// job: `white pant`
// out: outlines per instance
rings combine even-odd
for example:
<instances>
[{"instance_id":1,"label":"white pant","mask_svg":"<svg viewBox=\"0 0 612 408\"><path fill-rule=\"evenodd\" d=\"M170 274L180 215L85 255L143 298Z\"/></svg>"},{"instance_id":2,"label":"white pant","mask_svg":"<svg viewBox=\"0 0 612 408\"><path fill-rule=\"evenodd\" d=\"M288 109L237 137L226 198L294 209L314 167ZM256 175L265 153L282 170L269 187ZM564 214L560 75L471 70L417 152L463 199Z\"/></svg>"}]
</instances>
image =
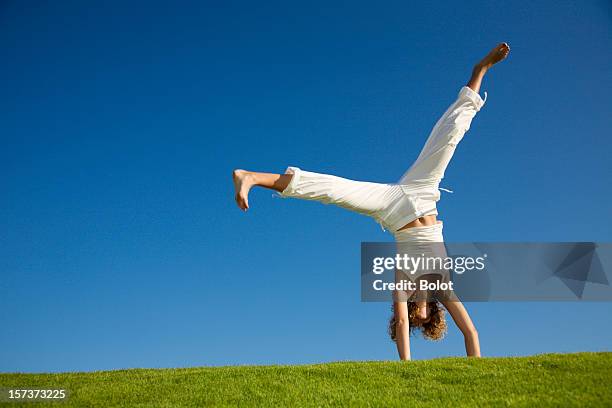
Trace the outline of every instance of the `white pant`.
<instances>
[{"instance_id":1,"label":"white pant","mask_svg":"<svg viewBox=\"0 0 612 408\"><path fill-rule=\"evenodd\" d=\"M469 128L473 118L485 103L486 95L484 100L470 88L463 86L455 102L451 105L437 122L420 154L414 163L396 184L390 184L356 181L336 176L305 171L295 167L287 167L286 174L293 174L292 180L280 196L319 201L326 204L334 204L361 214L370 216L395 235L397 240L409 238L411 234L404 231L397 233L399 229L414 220L425 215L437 214L436 203L440 198L438 187L457 145ZM442 242L441 224L440 227L427 230L434 234L428 239L441 238L438 242Z\"/></svg>"}]
</instances>

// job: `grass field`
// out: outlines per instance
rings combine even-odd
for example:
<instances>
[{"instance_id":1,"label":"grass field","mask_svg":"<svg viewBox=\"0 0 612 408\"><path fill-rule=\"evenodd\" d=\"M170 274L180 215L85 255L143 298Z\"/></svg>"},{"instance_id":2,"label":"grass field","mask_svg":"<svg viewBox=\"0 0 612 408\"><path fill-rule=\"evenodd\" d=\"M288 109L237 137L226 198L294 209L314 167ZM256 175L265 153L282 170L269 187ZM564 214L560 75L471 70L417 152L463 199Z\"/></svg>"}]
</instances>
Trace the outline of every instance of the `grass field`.
<instances>
[{"instance_id":1,"label":"grass field","mask_svg":"<svg viewBox=\"0 0 612 408\"><path fill-rule=\"evenodd\" d=\"M70 391L69 399L49 405L70 407L97 406L160 406L164 407L193 406L347 406L397 407L458 406L612 406L612 353L579 353L575 354L552 354L513 358L488 358L478 359L452 358L407 362L346 362L299 366L259 366L164 369L136 369L82 373L34 374L0 374L0 386L22 388L63 388ZM40 403L31 403L26 406L48 405ZM9 406L16 406L12 402L3 404Z\"/></svg>"}]
</instances>

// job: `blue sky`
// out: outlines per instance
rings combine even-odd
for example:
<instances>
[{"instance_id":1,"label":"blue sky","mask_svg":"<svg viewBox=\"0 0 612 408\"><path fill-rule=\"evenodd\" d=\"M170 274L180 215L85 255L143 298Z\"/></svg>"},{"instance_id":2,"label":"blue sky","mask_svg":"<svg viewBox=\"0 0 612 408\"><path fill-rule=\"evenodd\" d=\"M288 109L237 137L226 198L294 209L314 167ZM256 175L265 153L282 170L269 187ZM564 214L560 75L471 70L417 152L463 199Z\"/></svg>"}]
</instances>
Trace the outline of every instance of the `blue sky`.
<instances>
[{"instance_id":1,"label":"blue sky","mask_svg":"<svg viewBox=\"0 0 612 408\"><path fill-rule=\"evenodd\" d=\"M511 57L487 76L482 89L490 96L457 151L441 186L453 189L438 205L447 241L609 241L612 218L610 112L612 11L608 2L393 2L221 3L192 2L5 2L0 7L0 48L2 52L0 114L0 371L84 371L119 368L249 364L287 364L347 360L396 359L396 352L385 331L390 305L359 302L359 242L392 240L370 219L316 203L277 199L268 191L253 191L247 215L234 206L230 171L236 167L282 173L288 165L368 181L395 182L415 159L433 124L466 82L473 63L500 40L511 44ZM467 305L478 327L484 356L611 349L612 327L602 323L612 312L611 303L472 303ZM463 354L463 340L454 326L442 344L413 339L413 356L419 359Z\"/></svg>"}]
</instances>

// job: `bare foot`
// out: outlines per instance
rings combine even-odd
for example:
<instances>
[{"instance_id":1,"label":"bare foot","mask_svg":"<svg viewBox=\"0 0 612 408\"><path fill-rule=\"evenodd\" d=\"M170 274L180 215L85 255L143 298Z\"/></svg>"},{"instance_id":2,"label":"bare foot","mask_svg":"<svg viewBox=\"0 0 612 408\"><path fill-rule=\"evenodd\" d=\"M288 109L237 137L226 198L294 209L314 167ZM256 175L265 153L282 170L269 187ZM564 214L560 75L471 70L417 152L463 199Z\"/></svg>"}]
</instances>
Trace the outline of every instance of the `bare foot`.
<instances>
[{"instance_id":1,"label":"bare foot","mask_svg":"<svg viewBox=\"0 0 612 408\"><path fill-rule=\"evenodd\" d=\"M495 64L505 59L508 55L510 51L510 46L506 43L501 43L491 50L477 65L477 67L488 69Z\"/></svg>"},{"instance_id":2,"label":"bare foot","mask_svg":"<svg viewBox=\"0 0 612 408\"><path fill-rule=\"evenodd\" d=\"M247 171L239 169L233 170L233 179L235 190L235 199L237 203L238 207L245 211L249 208L248 201L248 194L250 190L253 185L253 181L251 175Z\"/></svg>"}]
</instances>

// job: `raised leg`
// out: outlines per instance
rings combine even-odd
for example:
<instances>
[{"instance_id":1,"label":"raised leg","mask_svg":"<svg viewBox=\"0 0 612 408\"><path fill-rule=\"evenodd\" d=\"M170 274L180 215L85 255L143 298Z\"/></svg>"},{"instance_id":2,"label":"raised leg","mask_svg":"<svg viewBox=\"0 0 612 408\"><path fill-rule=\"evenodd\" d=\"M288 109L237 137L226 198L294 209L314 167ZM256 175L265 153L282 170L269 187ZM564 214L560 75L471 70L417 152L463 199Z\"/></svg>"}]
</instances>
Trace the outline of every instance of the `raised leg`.
<instances>
[{"instance_id":1,"label":"raised leg","mask_svg":"<svg viewBox=\"0 0 612 408\"><path fill-rule=\"evenodd\" d=\"M478 63L474 66L471 77L466 86L478 93L484 76L488 70L490 68L495 64L501 61L507 57L510 51L509 45L506 43L501 43L492 50Z\"/></svg>"},{"instance_id":2,"label":"raised leg","mask_svg":"<svg viewBox=\"0 0 612 408\"><path fill-rule=\"evenodd\" d=\"M492 50L479 62L475 66L468 84L462 88L456 100L446 111L438 121L434 127L418 158L400 180L400 184L418 183L422 185L429 185L433 188L437 188L454 153L456 146L470 127L472 119L485 103L478 93L484 76L493 65L506 58L510 50L506 43L501 43Z\"/></svg>"},{"instance_id":3,"label":"raised leg","mask_svg":"<svg viewBox=\"0 0 612 408\"><path fill-rule=\"evenodd\" d=\"M248 197L250 189L254 186L259 186L277 191L281 196L316 201L326 204L333 204L361 214L377 217L380 211L387 207L401 196L401 190L396 186L385 184L352 180L332 175L310 172L294 167L290 167L286 174L276 174L252 172L241 170L235 170L233 176L236 193L236 201L239 207L245 211L249 208Z\"/></svg>"}]
</instances>

